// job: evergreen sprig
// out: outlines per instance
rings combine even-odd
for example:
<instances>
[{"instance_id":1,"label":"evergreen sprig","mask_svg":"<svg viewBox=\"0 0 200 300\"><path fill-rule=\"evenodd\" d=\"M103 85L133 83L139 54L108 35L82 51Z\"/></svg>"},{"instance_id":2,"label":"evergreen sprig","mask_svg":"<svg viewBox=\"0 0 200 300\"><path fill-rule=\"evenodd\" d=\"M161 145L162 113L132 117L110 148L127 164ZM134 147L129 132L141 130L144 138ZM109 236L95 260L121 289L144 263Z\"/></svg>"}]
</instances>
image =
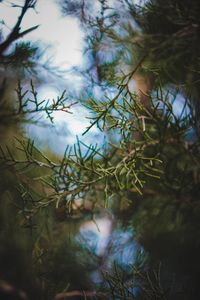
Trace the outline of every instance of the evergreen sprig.
<instances>
[{"instance_id":1,"label":"evergreen sprig","mask_svg":"<svg viewBox=\"0 0 200 300\"><path fill-rule=\"evenodd\" d=\"M25 115L29 114L30 115L36 113L45 113L47 118L52 122L53 122L53 113L57 111L65 112L70 113L70 108L77 103L78 102L76 102L66 105L66 101L69 99L64 95L66 95L66 91L64 90L62 94L58 96L56 100L52 99L47 99L39 100L37 91L36 90L32 80L31 80L30 84L31 86L31 90L26 90L24 91L20 81L18 81L18 85L16 90L18 99L18 108L14 111L14 115ZM27 98L27 94L31 94L32 97L28 96Z\"/></svg>"},{"instance_id":2,"label":"evergreen sprig","mask_svg":"<svg viewBox=\"0 0 200 300\"><path fill-rule=\"evenodd\" d=\"M57 208L64 201L71 211L72 204L76 199L86 197L86 194L91 194L99 187L102 192L111 196L129 190L142 194L143 188L148 177L158 179L162 177L163 173L161 151L159 154L158 149L163 147L163 142L167 143L178 138L181 140L185 130L185 125L182 119L182 126L174 114L172 105L166 103L169 99L167 97L161 108L161 99L157 96L149 96L152 103L151 109L144 107L139 101L136 95L129 91L128 86L125 91L114 98L106 101L97 102L93 100L88 103L94 114L92 126L99 122L99 126L102 130L106 130L108 134L111 132L120 136L120 143L108 143L107 147L99 147L96 145L86 145L77 138L77 143L72 147L67 146L63 159L59 162L53 162L44 154L34 146L34 143L29 140L27 142L18 140L19 145L18 150L23 153L23 159L20 160L16 159L9 148L5 149L1 148L1 160L6 162L7 165L17 168L20 171L27 172L31 166L35 166L36 168L48 170L48 174L40 177L44 184L48 185L52 188L51 201L55 200ZM100 122L103 122L102 128Z\"/></svg>"}]
</instances>

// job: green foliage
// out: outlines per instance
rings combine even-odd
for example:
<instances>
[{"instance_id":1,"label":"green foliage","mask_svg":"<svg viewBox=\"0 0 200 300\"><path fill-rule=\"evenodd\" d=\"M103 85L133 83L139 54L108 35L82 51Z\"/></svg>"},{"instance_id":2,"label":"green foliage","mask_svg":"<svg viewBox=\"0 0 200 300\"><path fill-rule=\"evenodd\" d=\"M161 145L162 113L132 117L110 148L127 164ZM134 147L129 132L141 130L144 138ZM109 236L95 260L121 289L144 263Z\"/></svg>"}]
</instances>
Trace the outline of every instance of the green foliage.
<instances>
[{"instance_id":1,"label":"green foliage","mask_svg":"<svg viewBox=\"0 0 200 300\"><path fill-rule=\"evenodd\" d=\"M6 119L11 129L19 123L17 137L13 143L13 133L3 130L0 155L1 201L0 259L5 262L0 275L2 279L25 291L30 298L47 299L70 296L70 291L75 289L76 296L87 296L81 290L93 289L88 275L99 265L98 259L74 241L69 241L64 234L71 230L75 239L81 221L88 218L96 222L95 217L102 207L110 208L129 228L134 228L137 238L149 253L149 259L139 258L136 264L127 271L114 264L110 271L103 270L104 283L97 292L86 292L91 296L95 295L103 299L197 299L199 294L198 289L200 236L199 215L199 169L200 165L199 138L199 92L198 87L199 75L199 1L146 1L143 6L134 5L130 0L118 1L115 7L111 8L106 1L97 1L99 10L92 6L90 1L82 1L78 2L64 1L63 8L78 17L88 31L87 35L89 68L84 72L93 77L92 85L104 85L108 91L97 100L92 91L84 104L90 112L90 124L83 134L87 134L94 126L107 135L104 145L85 145L78 136L75 146L67 146L63 158L48 154L37 148L32 140L24 138L20 131L21 121L37 122L40 114L53 122L53 112L58 111L68 112L73 104L68 104L65 92L54 101L39 99L32 80L30 91L25 90L19 80L16 90L15 104L1 101L2 113L1 128L6 128ZM20 25L26 10L35 7L35 1L26 0L22 8L20 16L11 34L0 45L0 53L3 66L8 62L14 69L21 61L24 68L32 70L37 49L28 44L16 44L14 51L7 55L5 51L19 38L36 28L35 26L21 32ZM139 74L146 79L152 79L153 84L146 91L134 92L131 85L133 78ZM13 264L12 256L22 267L20 278L12 277ZM31 265L27 288L25 288L25 263ZM181 94L184 104L179 115L175 109ZM111 96L110 89L111 84L115 89L115 96ZM110 44L113 51L111 55L105 46ZM2 84L2 100L7 95ZM16 274L20 268L17 264L13 274ZM143 95L149 103L140 101ZM127 18L121 16L120 8L124 8L123 15ZM72 232L72 223L78 224ZM157 263L158 259L162 261L162 268ZM21 258L20 253L25 253L25 259ZM6 240L8 233L11 241ZM77 217L78 222L71 222ZM173 278L178 281L174 285Z\"/></svg>"}]
</instances>

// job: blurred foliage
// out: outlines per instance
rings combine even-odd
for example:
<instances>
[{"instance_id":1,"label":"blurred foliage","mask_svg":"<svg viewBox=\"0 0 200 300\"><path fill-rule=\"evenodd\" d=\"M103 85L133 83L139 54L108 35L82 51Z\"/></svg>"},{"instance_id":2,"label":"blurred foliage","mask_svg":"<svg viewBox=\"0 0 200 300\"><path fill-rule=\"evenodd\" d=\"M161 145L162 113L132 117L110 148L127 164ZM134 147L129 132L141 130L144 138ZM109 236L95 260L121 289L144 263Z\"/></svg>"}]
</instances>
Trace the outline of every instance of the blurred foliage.
<instances>
[{"instance_id":1,"label":"blurred foliage","mask_svg":"<svg viewBox=\"0 0 200 300\"><path fill-rule=\"evenodd\" d=\"M6 287L11 286L9 299L63 299L67 298L132 299L159 299L182 300L199 299L199 263L200 237L199 214L199 180L200 151L199 144L199 12L200 8L199 1L142 1L140 6L129 0L119 0L113 4L107 0L89 1L62 1L62 12L78 17L86 33L86 46L87 64L86 69L80 70L89 80L85 89L84 102L90 113L90 124L83 134L87 134L94 125L107 135L104 145L86 145L78 137L75 146L67 146L63 157L57 157L49 151L45 153L34 145L33 141L24 137L21 124L25 122L39 122L39 116L45 114L49 121L53 123L52 112L59 111L69 112L71 105L66 102L65 92L52 102L38 99L34 84L25 72L17 73L21 75L20 81L8 73L7 64L12 71L17 67L31 71L36 67L37 48L29 43L14 43L22 36L37 28L37 25L21 32L21 22L28 9L35 9L36 1L26 0L16 24L8 37L1 39L0 52L2 71L0 133L1 137L0 164L1 192L0 235L0 258L1 262L0 283L0 296L5 297ZM134 236L144 247L127 266L97 254L87 243L87 239L81 243L77 238L82 221L91 219L98 228L97 220L104 208L123 223L121 230L134 231ZM91 274L99 268L101 282L95 285ZM143 88L139 85L137 94L133 89L133 80L143 79ZM109 241L105 255L115 257ZM21 84L30 80L30 91ZM97 97L94 90L98 87L103 88ZM8 80L2 75L6 69ZM121 236L116 234L115 240Z\"/></svg>"}]
</instances>

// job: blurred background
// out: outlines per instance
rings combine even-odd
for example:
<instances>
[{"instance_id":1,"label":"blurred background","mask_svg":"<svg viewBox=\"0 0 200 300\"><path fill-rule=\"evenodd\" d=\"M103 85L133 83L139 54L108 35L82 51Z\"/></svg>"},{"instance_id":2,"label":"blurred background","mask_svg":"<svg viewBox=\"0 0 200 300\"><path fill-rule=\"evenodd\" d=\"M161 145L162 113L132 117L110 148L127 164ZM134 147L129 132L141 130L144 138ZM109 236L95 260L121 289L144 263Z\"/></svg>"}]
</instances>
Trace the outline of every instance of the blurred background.
<instances>
[{"instance_id":1,"label":"blurred background","mask_svg":"<svg viewBox=\"0 0 200 300\"><path fill-rule=\"evenodd\" d=\"M199 167L200 163L199 146L199 70L200 26L199 21L200 5L198 0L168 0L164 3L160 0L135 1L131 0L0 0L0 9L0 298L4 300L19 299L115 299L189 300L199 298L199 236L200 232L199 213Z\"/></svg>"}]
</instances>

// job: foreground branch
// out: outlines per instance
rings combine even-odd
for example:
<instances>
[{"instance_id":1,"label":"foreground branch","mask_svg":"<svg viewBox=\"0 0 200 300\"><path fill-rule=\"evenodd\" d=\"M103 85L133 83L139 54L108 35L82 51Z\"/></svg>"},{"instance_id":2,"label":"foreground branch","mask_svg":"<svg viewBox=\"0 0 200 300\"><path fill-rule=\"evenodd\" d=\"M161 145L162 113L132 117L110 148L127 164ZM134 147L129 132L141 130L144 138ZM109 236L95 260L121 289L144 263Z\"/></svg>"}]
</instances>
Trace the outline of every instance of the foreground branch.
<instances>
[{"instance_id":1,"label":"foreground branch","mask_svg":"<svg viewBox=\"0 0 200 300\"><path fill-rule=\"evenodd\" d=\"M67 298L68 298L79 296L84 298L82 299L86 299L86 297L91 297L89 298L93 297L97 296L97 295L96 291L83 291L85 290L81 291L75 290L73 291L66 292L60 293L58 293L55 298L55 300L59 300Z\"/></svg>"},{"instance_id":2,"label":"foreground branch","mask_svg":"<svg viewBox=\"0 0 200 300\"><path fill-rule=\"evenodd\" d=\"M21 13L14 27L11 32L8 36L5 41L0 44L0 56L2 56L4 52L8 49L13 42L34 30L38 28L39 25L34 26L25 30L21 32L20 33L21 28L21 24L24 17L29 8L34 8L35 4L36 4L36 0L25 0L25 2L22 8Z\"/></svg>"}]
</instances>

